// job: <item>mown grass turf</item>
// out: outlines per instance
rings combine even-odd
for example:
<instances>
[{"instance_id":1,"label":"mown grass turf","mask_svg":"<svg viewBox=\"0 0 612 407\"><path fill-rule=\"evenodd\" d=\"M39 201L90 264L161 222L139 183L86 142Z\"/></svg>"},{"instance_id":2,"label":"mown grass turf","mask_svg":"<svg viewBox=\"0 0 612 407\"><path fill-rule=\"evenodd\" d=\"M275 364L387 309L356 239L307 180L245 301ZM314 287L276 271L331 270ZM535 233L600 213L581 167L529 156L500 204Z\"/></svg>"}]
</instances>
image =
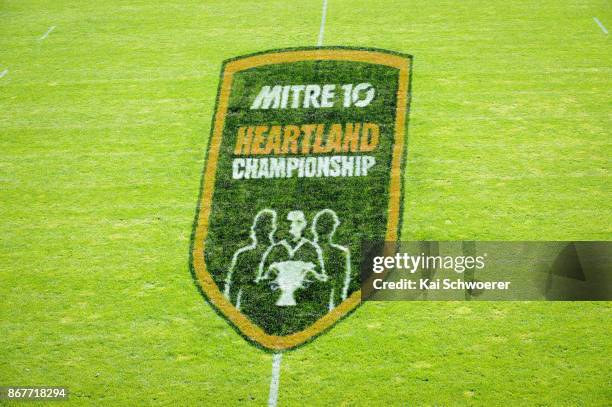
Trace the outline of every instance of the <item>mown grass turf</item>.
<instances>
[{"instance_id":1,"label":"mown grass turf","mask_svg":"<svg viewBox=\"0 0 612 407\"><path fill-rule=\"evenodd\" d=\"M71 404L203 404L207 405L264 404L267 398L271 357L247 344L200 298L188 270L189 241L221 61L232 56L273 48L316 44L322 3L223 1L205 2L82 2L4 1L0 6L0 71L9 70L0 81L0 237L0 385L67 385L71 390ZM610 172L610 41L591 18L595 16L611 29L612 13L603 1L382 2L330 0L324 44L382 47L415 55L403 237L407 239L541 240L564 239L608 239L612 238ZM611 400L610 303L368 303L324 336L283 358L280 398L281 405L609 405ZM57 28L43 41L38 40L53 24Z\"/></svg>"}]
</instances>

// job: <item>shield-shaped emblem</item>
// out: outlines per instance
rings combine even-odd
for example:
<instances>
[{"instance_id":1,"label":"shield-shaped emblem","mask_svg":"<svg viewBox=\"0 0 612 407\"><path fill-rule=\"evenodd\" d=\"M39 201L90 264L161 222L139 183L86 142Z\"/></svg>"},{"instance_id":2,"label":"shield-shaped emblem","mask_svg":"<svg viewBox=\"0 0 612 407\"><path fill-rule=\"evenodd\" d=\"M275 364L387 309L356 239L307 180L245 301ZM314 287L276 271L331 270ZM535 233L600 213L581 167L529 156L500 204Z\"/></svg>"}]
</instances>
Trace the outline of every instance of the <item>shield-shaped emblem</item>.
<instances>
[{"instance_id":1,"label":"shield-shaped emblem","mask_svg":"<svg viewBox=\"0 0 612 407\"><path fill-rule=\"evenodd\" d=\"M223 64L216 108L193 233L191 258L192 272L206 298L244 337L267 350L278 351L294 348L317 336L356 308L361 302L359 271L362 241L396 241L400 229L402 200L402 179L406 142L405 130L409 99L411 56L382 50L320 47L270 51L228 60Z\"/></svg>"}]
</instances>

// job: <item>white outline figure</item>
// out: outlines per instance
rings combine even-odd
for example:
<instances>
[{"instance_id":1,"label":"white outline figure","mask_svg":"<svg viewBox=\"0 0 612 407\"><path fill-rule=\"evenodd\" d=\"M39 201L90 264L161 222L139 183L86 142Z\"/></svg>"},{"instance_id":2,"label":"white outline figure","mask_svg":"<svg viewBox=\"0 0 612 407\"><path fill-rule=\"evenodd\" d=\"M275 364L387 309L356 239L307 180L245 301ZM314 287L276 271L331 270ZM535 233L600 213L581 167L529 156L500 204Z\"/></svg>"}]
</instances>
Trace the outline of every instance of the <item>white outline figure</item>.
<instances>
[{"instance_id":1,"label":"white outline figure","mask_svg":"<svg viewBox=\"0 0 612 407\"><path fill-rule=\"evenodd\" d=\"M250 230L251 243L250 244L239 249L234 253L232 259L228 274L225 280L224 295L231 303L230 293L233 273L239 257L242 253L256 249L259 242L258 241L255 229L261 218L264 214L270 215L272 220L271 230L268 236L270 243L270 247L274 246L274 235L277 229L277 214L275 210L265 208L259 211L254 218ZM240 301L242 294L242 287L237 294L235 307L240 310ZM269 251L268 247L265 253Z\"/></svg>"},{"instance_id":2,"label":"white outline figure","mask_svg":"<svg viewBox=\"0 0 612 407\"><path fill-rule=\"evenodd\" d=\"M332 230L328 233L328 245L339 250L345 254L346 258L345 274L341 297L343 302L347 298L351 277L351 267L350 252L349 248L337 244L332 242L333 237L338 227L341 223L335 211L328 209L323 209L316 214L311 225L311 232L314 238L313 243L322 250L319 244L319 235L316 229L319 218L327 213L332 216L334 223ZM332 289L330 293L329 310L331 311L338 304L334 304L334 289Z\"/></svg>"},{"instance_id":3,"label":"white outline figure","mask_svg":"<svg viewBox=\"0 0 612 407\"><path fill-rule=\"evenodd\" d=\"M295 210L288 213L287 218L291 223L289 231L293 237L293 241L297 243L293 246L285 239L282 240L270 246L266 252L265 252L259 265L258 275L255 281L256 282L269 278L269 270L264 270L267 257L275 246L281 245L287 249L289 255L289 259L292 259L297 251L305 244L311 244L315 249L321 271L321 273L314 272L316 278L321 281L326 281L327 275L324 266L322 253L320 247L314 242L303 237L302 234L307 224L303 211Z\"/></svg>"},{"instance_id":4,"label":"white outline figure","mask_svg":"<svg viewBox=\"0 0 612 407\"><path fill-rule=\"evenodd\" d=\"M273 290L281 290L281 295L275 305L280 306L297 306L294 295L297 290L306 288L312 281L308 278L313 276L316 281L324 282L328 280L328 276L325 271L322 252L319 246L313 242L303 237L303 232L308 224L303 211L295 210L289 212L286 219L290 222L289 232L292 237L291 242L284 239L268 248L263 255L255 282L258 283L264 280L272 279L269 286ZM316 263L307 260L308 256L304 259L297 255L298 251L303 248L301 254L316 253ZM279 260L278 255L283 252L287 254L287 258ZM269 263L269 256L272 256L273 263Z\"/></svg>"}]
</instances>

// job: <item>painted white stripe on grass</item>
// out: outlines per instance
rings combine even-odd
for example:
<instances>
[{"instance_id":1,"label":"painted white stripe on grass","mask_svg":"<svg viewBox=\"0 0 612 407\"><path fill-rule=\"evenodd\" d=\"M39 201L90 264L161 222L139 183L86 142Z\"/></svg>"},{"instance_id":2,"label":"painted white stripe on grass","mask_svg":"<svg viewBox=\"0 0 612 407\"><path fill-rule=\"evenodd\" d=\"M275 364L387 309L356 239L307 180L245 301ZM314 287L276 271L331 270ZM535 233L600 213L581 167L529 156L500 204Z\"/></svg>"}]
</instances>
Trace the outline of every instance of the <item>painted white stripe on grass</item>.
<instances>
[{"instance_id":1,"label":"painted white stripe on grass","mask_svg":"<svg viewBox=\"0 0 612 407\"><path fill-rule=\"evenodd\" d=\"M593 17L594 20L601 29L606 35L608 35L608 31L604 25L595 17Z\"/></svg>"},{"instance_id":2,"label":"painted white stripe on grass","mask_svg":"<svg viewBox=\"0 0 612 407\"><path fill-rule=\"evenodd\" d=\"M268 403L268 407L276 407L278 402L278 396L280 381L280 370L282 358L282 353L274 353L272 361L272 370ZM327 0L323 0L321 21L320 26L317 44L318 47L323 45L327 8Z\"/></svg>"},{"instance_id":3,"label":"painted white stripe on grass","mask_svg":"<svg viewBox=\"0 0 612 407\"><path fill-rule=\"evenodd\" d=\"M317 46L322 46L323 44L325 25L326 20L327 4L327 0L323 0L322 13L322 14L319 33L317 44Z\"/></svg>"},{"instance_id":4,"label":"painted white stripe on grass","mask_svg":"<svg viewBox=\"0 0 612 407\"><path fill-rule=\"evenodd\" d=\"M51 26L39 40L43 40L47 38L52 31L57 27L55 26Z\"/></svg>"},{"instance_id":5,"label":"painted white stripe on grass","mask_svg":"<svg viewBox=\"0 0 612 407\"><path fill-rule=\"evenodd\" d=\"M282 353L277 353L273 355L272 366L272 372L270 385L270 389L268 403L268 407L276 407L278 400L278 392L280 380L280 370L282 357Z\"/></svg>"},{"instance_id":6,"label":"painted white stripe on grass","mask_svg":"<svg viewBox=\"0 0 612 407\"><path fill-rule=\"evenodd\" d=\"M4 69L1 73L0 71L0 78L2 78L8 73L8 69Z\"/></svg>"}]
</instances>

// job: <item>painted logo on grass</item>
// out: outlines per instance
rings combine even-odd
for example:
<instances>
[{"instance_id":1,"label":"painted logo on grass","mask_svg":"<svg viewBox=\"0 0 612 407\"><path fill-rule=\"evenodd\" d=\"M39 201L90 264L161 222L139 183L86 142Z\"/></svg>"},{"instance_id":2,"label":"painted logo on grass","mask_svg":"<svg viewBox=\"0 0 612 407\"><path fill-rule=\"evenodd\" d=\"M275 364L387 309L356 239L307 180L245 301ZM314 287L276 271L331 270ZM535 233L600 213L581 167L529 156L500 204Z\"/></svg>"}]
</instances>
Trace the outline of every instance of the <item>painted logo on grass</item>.
<instances>
[{"instance_id":1,"label":"painted logo on grass","mask_svg":"<svg viewBox=\"0 0 612 407\"><path fill-rule=\"evenodd\" d=\"M309 48L273 51L237 58L224 62L192 244L192 271L206 298L245 337L263 348L276 351L299 346L327 329L358 306L361 301L359 275L361 241L396 241L400 225L403 161L406 143L405 126L409 98L410 56L379 50L339 48Z\"/></svg>"}]
</instances>

